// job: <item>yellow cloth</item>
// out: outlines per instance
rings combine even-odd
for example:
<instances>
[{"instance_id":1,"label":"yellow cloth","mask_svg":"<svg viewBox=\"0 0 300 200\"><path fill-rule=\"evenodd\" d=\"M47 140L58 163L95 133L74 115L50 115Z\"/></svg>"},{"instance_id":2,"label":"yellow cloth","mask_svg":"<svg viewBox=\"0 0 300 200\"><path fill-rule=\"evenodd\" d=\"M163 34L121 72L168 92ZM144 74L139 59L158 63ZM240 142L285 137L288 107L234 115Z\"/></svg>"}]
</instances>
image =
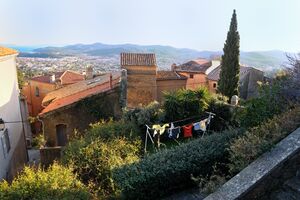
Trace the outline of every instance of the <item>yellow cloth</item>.
<instances>
[{"instance_id":1,"label":"yellow cloth","mask_svg":"<svg viewBox=\"0 0 300 200\"><path fill-rule=\"evenodd\" d=\"M169 127L169 124L165 124L161 126L159 125L154 125L153 124L152 129L154 129L154 135L156 135L158 133L161 135L164 133L166 128Z\"/></svg>"},{"instance_id":2,"label":"yellow cloth","mask_svg":"<svg viewBox=\"0 0 300 200\"><path fill-rule=\"evenodd\" d=\"M200 124L200 129L205 132L206 130L206 125L207 119L206 119L204 120L203 120L199 122Z\"/></svg>"}]
</instances>

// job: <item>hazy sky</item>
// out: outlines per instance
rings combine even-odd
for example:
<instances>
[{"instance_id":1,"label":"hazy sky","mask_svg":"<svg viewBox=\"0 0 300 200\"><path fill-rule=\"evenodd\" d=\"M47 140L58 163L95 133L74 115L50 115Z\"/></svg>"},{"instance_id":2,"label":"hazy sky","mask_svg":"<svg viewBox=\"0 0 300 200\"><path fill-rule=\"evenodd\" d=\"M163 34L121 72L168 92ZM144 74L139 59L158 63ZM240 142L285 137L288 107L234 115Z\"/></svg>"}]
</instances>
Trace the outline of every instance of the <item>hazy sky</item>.
<instances>
[{"instance_id":1,"label":"hazy sky","mask_svg":"<svg viewBox=\"0 0 300 200\"><path fill-rule=\"evenodd\" d=\"M300 0L170 0L42 0L0 0L0 43L5 44L30 45L61 45L79 43L90 43L99 42L112 44L125 43L171 45L177 47L183 47L201 50L222 50L227 33L233 9L237 10L238 27L241 38L241 49L246 51L257 50L272 50L277 49L296 52L300 51Z\"/></svg>"}]
</instances>

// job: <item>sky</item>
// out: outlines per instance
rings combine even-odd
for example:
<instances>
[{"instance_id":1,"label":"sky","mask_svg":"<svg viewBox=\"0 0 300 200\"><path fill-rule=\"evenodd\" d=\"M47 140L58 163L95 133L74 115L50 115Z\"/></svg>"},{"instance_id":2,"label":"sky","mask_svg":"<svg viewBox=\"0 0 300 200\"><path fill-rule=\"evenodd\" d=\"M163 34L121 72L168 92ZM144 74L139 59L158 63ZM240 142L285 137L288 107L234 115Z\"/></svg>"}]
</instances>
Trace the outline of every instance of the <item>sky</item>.
<instances>
[{"instance_id":1,"label":"sky","mask_svg":"<svg viewBox=\"0 0 300 200\"><path fill-rule=\"evenodd\" d=\"M81 43L87 44L98 42L109 44L120 44L129 43L145 45L169 45L180 48L190 48L200 50L208 50L219 51L223 49L233 10L236 8L239 32L241 39L240 44L241 50L248 51L281 50L291 52L300 52L300 46L300 0L171 0L0 0L0 44L8 44L37 46L44 45L60 46Z\"/></svg>"}]
</instances>

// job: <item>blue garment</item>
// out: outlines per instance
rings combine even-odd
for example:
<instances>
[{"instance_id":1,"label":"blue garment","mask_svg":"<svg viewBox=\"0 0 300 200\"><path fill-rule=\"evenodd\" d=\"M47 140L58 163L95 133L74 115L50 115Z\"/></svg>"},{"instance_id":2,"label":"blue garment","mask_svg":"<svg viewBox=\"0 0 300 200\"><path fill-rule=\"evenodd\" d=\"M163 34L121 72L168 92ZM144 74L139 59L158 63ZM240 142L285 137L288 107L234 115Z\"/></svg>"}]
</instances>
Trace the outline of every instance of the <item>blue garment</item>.
<instances>
[{"instance_id":1,"label":"blue garment","mask_svg":"<svg viewBox=\"0 0 300 200\"><path fill-rule=\"evenodd\" d=\"M200 124L200 122L195 123L193 124L195 132L196 131L197 131L201 129Z\"/></svg>"}]
</instances>

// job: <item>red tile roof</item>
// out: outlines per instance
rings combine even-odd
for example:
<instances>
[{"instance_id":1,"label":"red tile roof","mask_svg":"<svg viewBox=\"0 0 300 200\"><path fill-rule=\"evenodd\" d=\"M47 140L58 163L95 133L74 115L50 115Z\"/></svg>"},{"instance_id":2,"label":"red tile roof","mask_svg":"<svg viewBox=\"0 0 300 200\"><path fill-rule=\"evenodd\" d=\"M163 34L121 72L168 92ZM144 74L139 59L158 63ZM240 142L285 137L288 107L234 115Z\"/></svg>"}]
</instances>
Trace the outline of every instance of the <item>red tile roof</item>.
<instances>
[{"instance_id":1,"label":"red tile roof","mask_svg":"<svg viewBox=\"0 0 300 200\"><path fill-rule=\"evenodd\" d=\"M62 74L60 78L62 86L63 85L75 83L79 81L85 80L85 76L81 74L67 70L68 71L66 71Z\"/></svg>"},{"instance_id":2,"label":"red tile roof","mask_svg":"<svg viewBox=\"0 0 300 200\"><path fill-rule=\"evenodd\" d=\"M109 75L107 76L108 75L104 76L103 76L101 80L97 81L100 78L96 78L91 80L82 81L65 87L52 92L47 95L44 99L47 98L49 102L45 102L43 99L43 104L48 103L47 105L38 116L44 116L64 107L72 105L81 100L106 91L110 90ZM116 86L119 82L120 75L116 73L114 74L113 75L113 88L116 87Z\"/></svg>"},{"instance_id":3,"label":"red tile roof","mask_svg":"<svg viewBox=\"0 0 300 200\"><path fill-rule=\"evenodd\" d=\"M59 79L64 72L55 72L55 73L50 75L49 73L49 75L45 75L31 78L31 80L39 82L48 83L53 83L51 79L52 75L55 75L55 80Z\"/></svg>"},{"instance_id":4,"label":"red tile roof","mask_svg":"<svg viewBox=\"0 0 300 200\"><path fill-rule=\"evenodd\" d=\"M159 80L185 80L188 78L184 76L177 73L173 71L157 71L156 79Z\"/></svg>"},{"instance_id":5,"label":"red tile roof","mask_svg":"<svg viewBox=\"0 0 300 200\"><path fill-rule=\"evenodd\" d=\"M197 60L192 60L186 63L182 64L178 66L176 66L175 70L178 71L190 72L201 73L205 73L208 68L212 65L212 62L208 60L204 59L195 59Z\"/></svg>"},{"instance_id":6,"label":"red tile roof","mask_svg":"<svg viewBox=\"0 0 300 200\"><path fill-rule=\"evenodd\" d=\"M71 71L69 70L65 70L67 71L60 72L56 72L52 74L45 75L31 78L31 80L39 82L54 84L55 84L56 81L60 81L60 82L62 85L75 83L79 81L81 81L85 79L85 76L76 72ZM55 82L52 81L52 76L55 75Z\"/></svg>"},{"instance_id":7,"label":"red tile roof","mask_svg":"<svg viewBox=\"0 0 300 200\"><path fill-rule=\"evenodd\" d=\"M121 66L156 66L156 58L154 53L121 53L120 59L121 61Z\"/></svg>"},{"instance_id":8,"label":"red tile roof","mask_svg":"<svg viewBox=\"0 0 300 200\"><path fill-rule=\"evenodd\" d=\"M4 47L0 47L0 56L6 56L11 55L18 54L18 52L16 50Z\"/></svg>"}]
</instances>

